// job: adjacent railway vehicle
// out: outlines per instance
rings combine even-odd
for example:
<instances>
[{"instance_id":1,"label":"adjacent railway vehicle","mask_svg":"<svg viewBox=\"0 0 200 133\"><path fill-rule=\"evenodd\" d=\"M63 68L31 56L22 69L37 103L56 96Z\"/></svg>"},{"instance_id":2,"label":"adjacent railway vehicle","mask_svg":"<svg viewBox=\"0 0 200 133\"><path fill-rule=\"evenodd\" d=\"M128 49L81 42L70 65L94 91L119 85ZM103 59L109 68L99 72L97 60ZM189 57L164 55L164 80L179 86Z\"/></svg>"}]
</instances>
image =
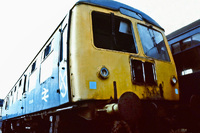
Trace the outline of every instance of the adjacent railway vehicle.
<instances>
[{"instance_id":1,"label":"adjacent railway vehicle","mask_svg":"<svg viewBox=\"0 0 200 133\"><path fill-rule=\"evenodd\" d=\"M167 104L179 100L179 90L175 65L163 29L160 25L147 15L140 11L127 5L114 1L79 0L70 10L67 15L59 25L10 91L6 97L3 107L3 132L87 132L116 132L122 128L127 131L134 130L143 132L143 130L155 130L153 121L153 117L159 109L163 110L162 104L165 104L168 108L172 104ZM149 128L141 128L140 123L144 125ZM164 113L158 113L162 118Z\"/></svg>"},{"instance_id":2,"label":"adjacent railway vehicle","mask_svg":"<svg viewBox=\"0 0 200 133\"><path fill-rule=\"evenodd\" d=\"M197 98L197 96L200 96L200 90L199 86L200 78L200 51L199 53L200 45L200 20L198 20L182 28L175 31L167 36L172 51L176 66L177 70L180 87L180 100L183 102L189 103L193 98Z\"/></svg>"}]
</instances>

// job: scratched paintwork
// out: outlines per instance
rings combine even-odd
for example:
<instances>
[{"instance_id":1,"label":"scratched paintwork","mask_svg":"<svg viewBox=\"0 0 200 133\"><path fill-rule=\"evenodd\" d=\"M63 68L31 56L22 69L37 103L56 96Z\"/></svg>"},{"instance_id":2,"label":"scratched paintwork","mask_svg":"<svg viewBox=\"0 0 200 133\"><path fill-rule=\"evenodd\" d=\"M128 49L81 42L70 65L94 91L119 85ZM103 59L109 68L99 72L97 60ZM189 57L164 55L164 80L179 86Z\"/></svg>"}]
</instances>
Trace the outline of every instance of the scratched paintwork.
<instances>
[{"instance_id":1,"label":"scratched paintwork","mask_svg":"<svg viewBox=\"0 0 200 133\"><path fill-rule=\"evenodd\" d=\"M138 95L142 99L155 99L178 100L180 95L175 94L175 88L178 88L178 85L173 86L170 82L172 76L177 77L176 72L175 65L171 54L168 45L166 45L170 58L171 62L161 61L146 57L143 51L137 28L137 23L140 23L146 25L147 23L129 17L121 14L119 11L112 11L108 9L105 9L88 5L77 5L73 10L72 30L71 29L70 52L71 80L73 101L76 101L90 99L107 99L114 98L114 91L113 82L116 81L117 91L117 99L125 92L129 91L133 92ZM106 13L112 12L116 15L131 20L135 34L137 46L139 51L138 54L134 54L103 49L95 47L93 39L92 21L91 14L93 10ZM157 85L155 86L137 85L132 83L131 78L131 74L130 59L135 59L145 61L154 62L157 75ZM97 74L102 66L105 66L109 71L109 77L106 79L102 79L97 76ZM89 83L92 81L97 83L96 89L90 89ZM151 26L155 29L161 32L163 35L165 43L168 44L163 31L157 27ZM158 87L162 85L162 89Z\"/></svg>"}]
</instances>

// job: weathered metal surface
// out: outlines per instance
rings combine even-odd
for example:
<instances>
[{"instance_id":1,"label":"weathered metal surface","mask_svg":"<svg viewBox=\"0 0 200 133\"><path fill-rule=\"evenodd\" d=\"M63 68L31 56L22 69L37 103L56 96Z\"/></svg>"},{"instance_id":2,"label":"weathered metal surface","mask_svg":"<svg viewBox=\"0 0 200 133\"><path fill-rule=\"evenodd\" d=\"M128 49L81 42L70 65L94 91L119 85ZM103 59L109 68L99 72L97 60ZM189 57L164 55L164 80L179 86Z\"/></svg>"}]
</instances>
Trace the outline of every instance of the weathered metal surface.
<instances>
[{"instance_id":1,"label":"weathered metal surface","mask_svg":"<svg viewBox=\"0 0 200 133\"><path fill-rule=\"evenodd\" d=\"M138 121L141 116L141 102L137 95L131 92L127 92L125 93L120 97L118 105L119 107L119 112L122 118L127 121Z\"/></svg>"}]
</instances>

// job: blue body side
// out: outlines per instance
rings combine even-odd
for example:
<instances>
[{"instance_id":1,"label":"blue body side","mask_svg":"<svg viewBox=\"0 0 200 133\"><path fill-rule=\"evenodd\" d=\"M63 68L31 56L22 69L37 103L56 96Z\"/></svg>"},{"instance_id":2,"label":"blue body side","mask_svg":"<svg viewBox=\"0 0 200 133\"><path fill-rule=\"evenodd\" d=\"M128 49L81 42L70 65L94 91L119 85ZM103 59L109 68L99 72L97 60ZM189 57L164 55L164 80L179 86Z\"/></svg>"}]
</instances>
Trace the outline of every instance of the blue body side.
<instances>
[{"instance_id":1,"label":"blue body side","mask_svg":"<svg viewBox=\"0 0 200 133\"><path fill-rule=\"evenodd\" d=\"M200 26L198 27L193 28L195 29L191 29L187 31L180 34L173 38L169 38L168 40L169 44L170 45L184 39L189 37L200 32Z\"/></svg>"},{"instance_id":2,"label":"blue body side","mask_svg":"<svg viewBox=\"0 0 200 133\"><path fill-rule=\"evenodd\" d=\"M28 80L23 80L23 76L19 79L22 79L22 83L24 81L25 85L26 92L22 93L23 88L24 90L24 86L19 87L19 81L14 85L18 87L16 91L14 93L14 89L11 90L8 95L6 99L9 97L9 101L7 103L10 105L6 108L4 103L2 117L3 120L13 118L20 116L37 112L41 111L60 106L60 105L65 104L69 102L68 91L67 68L67 64L66 60L59 60L60 54L60 47L61 41L62 36L60 31L62 31L64 26L61 24L55 31L45 45L29 66L23 75L25 75L27 75L27 79ZM50 43L51 42L51 51L47 56L46 58L43 58L46 48ZM31 71L32 65L36 60L36 68L33 72ZM18 91L21 94L20 97L14 98L17 99L13 101L13 97L15 94L18 95ZM62 24L66 26L66 23ZM12 95L11 97L11 93L13 91ZM52 42L50 41L49 40L53 40Z\"/></svg>"},{"instance_id":3,"label":"blue body side","mask_svg":"<svg viewBox=\"0 0 200 133\"><path fill-rule=\"evenodd\" d=\"M167 37L169 44L170 45L177 42L181 40L189 37L200 32L200 19L199 19L195 21L194 22L183 27L173 32L168 35L167 36Z\"/></svg>"}]
</instances>

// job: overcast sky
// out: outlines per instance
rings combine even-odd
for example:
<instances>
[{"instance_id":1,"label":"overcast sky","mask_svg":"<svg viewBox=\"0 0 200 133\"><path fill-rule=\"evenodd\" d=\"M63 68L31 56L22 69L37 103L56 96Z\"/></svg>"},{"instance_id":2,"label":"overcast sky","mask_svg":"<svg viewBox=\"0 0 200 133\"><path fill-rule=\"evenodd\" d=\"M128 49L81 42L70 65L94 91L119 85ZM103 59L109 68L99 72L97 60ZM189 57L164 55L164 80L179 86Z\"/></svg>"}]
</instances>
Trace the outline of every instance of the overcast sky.
<instances>
[{"instance_id":1,"label":"overcast sky","mask_svg":"<svg viewBox=\"0 0 200 133\"><path fill-rule=\"evenodd\" d=\"M0 0L0 63L0 98L4 98L32 60L66 14L71 1L67 0L29 0ZM166 35L200 18L200 0L117 0L123 2L124 2L144 12L150 16L158 22L165 30Z\"/></svg>"}]
</instances>

